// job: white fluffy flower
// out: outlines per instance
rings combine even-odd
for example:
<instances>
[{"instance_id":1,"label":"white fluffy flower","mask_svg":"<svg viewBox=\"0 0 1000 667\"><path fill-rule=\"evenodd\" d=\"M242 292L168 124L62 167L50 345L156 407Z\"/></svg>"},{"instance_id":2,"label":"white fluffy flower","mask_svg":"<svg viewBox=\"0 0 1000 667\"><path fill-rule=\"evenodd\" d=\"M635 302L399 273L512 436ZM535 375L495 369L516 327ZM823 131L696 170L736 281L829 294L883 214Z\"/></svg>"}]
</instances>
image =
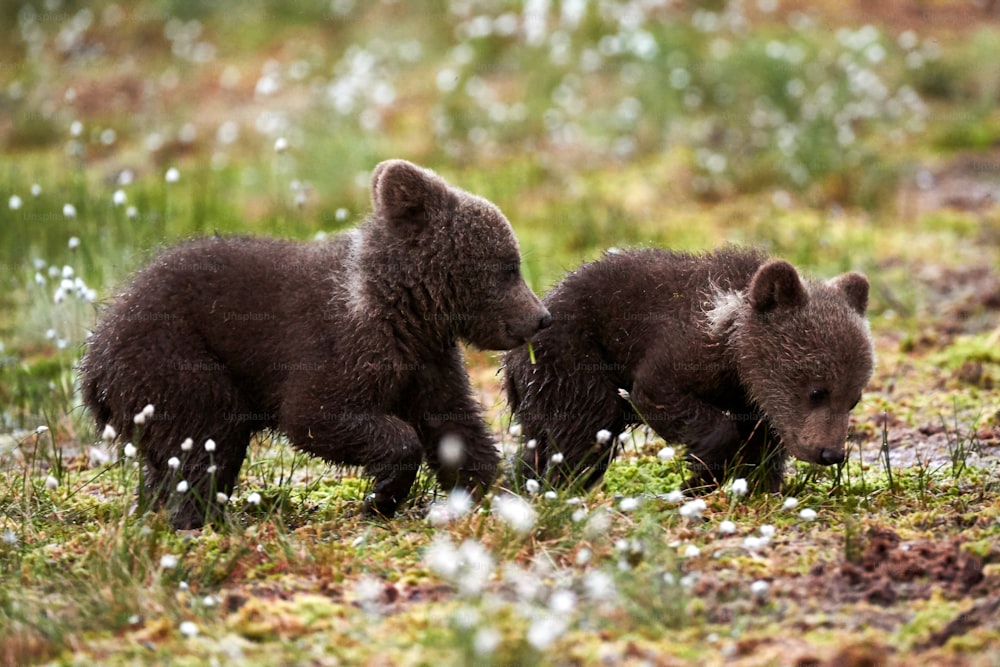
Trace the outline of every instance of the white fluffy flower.
<instances>
[{"instance_id":1,"label":"white fluffy flower","mask_svg":"<svg viewBox=\"0 0 1000 667\"><path fill-rule=\"evenodd\" d=\"M639 507L640 503L640 499L633 497L627 497L622 499L619 506L620 511L625 512L630 512L635 510Z\"/></svg>"},{"instance_id":2,"label":"white fluffy flower","mask_svg":"<svg viewBox=\"0 0 1000 667\"><path fill-rule=\"evenodd\" d=\"M762 597L766 596L769 590L769 585L767 581L762 580L758 580L751 583L750 590L753 595L758 597Z\"/></svg>"},{"instance_id":3,"label":"white fluffy flower","mask_svg":"<svg viewBox=\"0 0 1000 667\"><path fill-rule=\"evenodd\" d=\"M204 448L206 452L214 452L216 449L216 443L213 439L209 438L204 442Z\"/></svg>"},{"instance_id":4,"label":"white fluffy flower","mask_svg":"<svg viewBox=\"0 0 1000 667\"><path fill-rule=\"evenodd\" d=\"M810 521L814 520L817 516L817 512L810 508L803 508L799 513L800 518L804 520Z\"/></svg>"},{"instance_id":5,"label":"white fluffy flower","mask_svg":"<svg viewBox=\"0 0 1000 667\"><path fill-rule=\"evenodd\" d=\"M783 503L782 509L788 510L796 508L798 505L798 500L793 497L786 497Z\"/></svg>"},{"instance_id":6,"label":"white fluffy flower","mask_svg":"<svg viewBox=\"0 0 1000 667\"><path fill-rule=\"evenodd\" d=\"M609 430L605 429L600 429L596 434L596 439L598 443L602 444L606 444L611 440L612 434Z\"/></svg>"},{"instance_id":7,"label":"white fluffy flower","mask_svg":"<svg viewBox=\"0 0 1000 667\"><path fill-rule=\"evenodd\" d=\"M180 448L183 451L190 451L193 447L193 441L191 438L187 438L181 443Z\"/></svg>"},{"instance_id":8,"label":"white fluffy flower","mask_svg":"<svg viewBox=\"0 0 1000 667\"><path fill-rule=\"evenodd\" d=\"M731 534L735 533L737 528L735 523L730 520L725 520L720 523L718 529L719 533L724 534Z\"/></svg>"},{"instance_id":9,"label":"white fluffy flower","mask_svg":"<svg viewBox=\"0 0 1000 667\"><path fill-rule=\"evenodd\" d=\"M167 462L168 467L175 470L179 468L180 464L180 460L176 457L170 457Z\"/></svg>"},{"instance_id":10,"label":"white fluffy flower","mask_svg":"<svg viewBox=\"0 0 1000 667\"><path fill-rule=\"evenodd\" d=\"M166 182L171 183L175 183L179 180L180 176L179 171L174 167L170 167L165 174L165 178Z\"/></svg>"},{"instance_id":11,"label":"white fluffy flower","mask_svg":"<svg viewBox=\"0 0 1000 667\"><path fill-rule=\"evenodd\" d=\"M686 558L692 558L696 557L700 554L700 550L697 546L688 544L684 551L682 555Z\"/></svg>"},{"instance_id":12,"label":"white fluffy flower","mask_svg":"<svg viewBox=\"0 0 1000 667\"><path fill-rule=\"evenodd\" d=\"M221 504L225 504L229 502L229 497L226 493L222 492L217 492L216 497L216 501Z\"/></svg>"},{"instance_id":13,"label":"white fluffy flower","mask_svg":"<svg viewBox=\"0 0 1000 667\"><path fill-rule=\"evenodd\" d=\"M260 493L256 492L252 492L247 496L246 500L248 504L255 505L259 505L261 501L261 497Z\"/></svg>"},{"instance_id":14,"label":"white fluffy flower","mask_svg":"<svg viewBox=\"0 0 1000 667\"><path fill-rule=\"evenodd\" d=\"M64 217L69 218L76 218L77 214L76 208L72 203L66 203L63 208L63 213Z\"/></svg>"},{"instance_id":15,"label":"white fluffy flower","mask_svg":"<svg viewBox=\"0 0 1000 667\"><path fill-rule=\"evenodd\" d=\"M176 491L182 494L187 492L189 488L189 483L185 480L181 480L176 487Z\"/></svg>"},{"instance_id":16,"label":"white fluffy flower","mask_svg":"<svg viewBox=\"0 0 1000 667\"><path fill-rule=\"evenodd\" d=\"M45 480L44 484L46 489L50 490L54 490L58 488L59 484L58 480L52 475L48 475Z\"/></svg>"},{"instance_id":17,"label":"white fluffy flower","mask_svg":"<svg viewBox=\"0 0 1000 667\"><path fill-rule=\"evenodd\" d=\"M117 189L113 194L112 199L114 206L124 206L127 202L127 196L123 189Z\"/></svg>"},{"instance_id":18,"label":"white fluffy flower","mask_svg":"<svg viewBox=\"0 0 1000 667\"><path fill-rule=\"evenodd\" d=\"M702 513L707 507L705 501L699 498L689 501L683 505L681 507L679 511L681 516L686 518L693 519L700 518Z\"/></svg>"},{"instance_id":19,"label":"white fluffy flower","mask_svg":"<svg viewBox=\"0 0 1000 667\"><path fill-rule=\"evenodd\" d=\"M448 468L459 468L465 459L465 444L460 436L449 434L441 438L438 447L438 455L441 466Z\"/></svg>"},{"instance_id":20,"label":"white fluffy flower","mask_svg":"<svg viewBox=\"0 0 1000 667\"><path fill-rule=\"evenodd\" d=\"M746 494L748 490L748 484L746 478L739 478L734 480L731 485L731 493L735 496L742 496Z\"/></svg>"},{"instance_id":21,"label":"white fluffy flower","mask_svg":"<svg viewBox=\"0 0 1000 667\"><path fill-rule=\"evenodd\" d=\"M684 501L685 497L684 492L678 489L676 489L666 494L665 499L668 502L675 504L679 504Z\"/></svg>"},{"instance_id":22,"label":"white fluffy flower","mask_svg":"<svg viewBox=\"0 0 1000 667\"><path fill-rule=\"evenodd\" d=\"M22 200L20 196L16 195L11 195L9 199L9 208L12 210L17 210L21 208L22 204Z\"/></svg>"},{"instance_id":23,"label":"white fluffy flower","mask_svg":"<svg viewBox=\"0 0 1000 667\"><path fill-rule=\"evenodd\" d=\"M275 142L274 146L274 150L278 153L282 153L288 150L288 140L284 137L278 137Z\"/></svg>"},{"instance_id":24,"label":"white fluffy flower","mask_svg":"<svg viewBox=\"0 0 1000 667\"><path fill-rule=\"evenodd\" d=\"M530 478L525 483L525 487L528 493L533 495L538 493L540 490L540 483L536 479Z\"/></svg>"},{"instance_id":25,"label":"white fluffy flower","mask_svg":"<svg viewBox=\"0 0 1000 667\"><path fill-rule=\"evenodd\" d=\"M526 533L532 530L537 520L537 514L530 504L521 497L514 495L502 495L493 500L493 509L497 516L518 533Z\"/></svg>"},{"instance_id":26,"label":"white fluffy flower","mask_svg":"<svg viewBox=\"0 0 1000 667\"><path fill-rule=\"evenodd\" d=\"M557 465L561 464L564 460L564 455L558 452L553 454L550 458L550 463L553 465Z\"/></svg>"},{"instance_id":27,"label":"white fluffy flower","mask_svg":"<svg viewBox=\"0 0 1000 667\"><path fill-rule=\"evenodd\" d=\"M105 441L111 441L115 439L117 435L117 432L111 424L106 424L102 432L101 439Z\"/></svg>"},{"instance_id":28,"label":"white fluffy flower","mask_svg":"<svg viewBox=\"0 0 1000 667\"><path fill-rule=\"evenodd\" d=\"M171 554L164 554L160 560L160 569L174 569L178 564L178 556Z\"/></svg>"},{"instance_id":29,"label":"white fluffy flower","mask_svg":"<svg viewBox=\"0 0 1000 667\"><path fill-rule=\"evenodd\" d=\"M657 454L657 458L662 461L668 461L672 460L675 456L675 448L668 446L664 446Z\"/></svg>"},{"instance_id":30,"label":"white fluffy flower","mask_svg":"<svg viewBox=\"0 0 1000 667\"><path fill-rule=\"evenodd\" d=\"M129 442L124 445L123 450L123 455L127 458L134 458L137 453L137 448L133 443ZM178 463L179 466L179 460Z\"/></svg>"},{"instance_id":31,"label":"white fluffy flower","mask_svg":"<svg viewBox=\"0 0 1000 667\"><path fill-rule=\"evenodd\" d=\"M194 622L190 621L185 621L180 624L179 630L183 636L188 637L196 637L199 633L199 628Z\"/></svg>"}]
</instances>

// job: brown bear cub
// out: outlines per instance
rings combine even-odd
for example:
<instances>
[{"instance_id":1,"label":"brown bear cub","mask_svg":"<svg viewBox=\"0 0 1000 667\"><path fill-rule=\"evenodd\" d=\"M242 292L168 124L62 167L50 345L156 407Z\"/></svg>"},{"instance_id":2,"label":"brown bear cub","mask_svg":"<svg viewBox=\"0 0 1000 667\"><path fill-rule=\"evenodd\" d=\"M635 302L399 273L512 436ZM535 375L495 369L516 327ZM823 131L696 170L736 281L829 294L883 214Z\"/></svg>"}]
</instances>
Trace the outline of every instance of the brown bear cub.
<instances>
[{"instance_id":1,"label":"brown bear cub","mask_svg":"<svg viewBox=\"0 0 1000 667\"><path fill-rule=\"evenodd\" d=\"M252 434L270 428L285 434L295 447L333 463L362 466L375 482L365 510L390 517L407 497L422 460L428 463L445 489L459 486L480 495L492 482L500 457L472 394L458 341L493 350L507 350L523 343L550 322L550 315L521 277L519 247L509 222L492 203L453 187L429 171L400 159L378 164L372 178L373 212L361 226L325 241L301 242L263 238L206 238L169 249L141 271L108 310L90 338L81 366L83 398L101 428L110 423L122 440L136 440L145 473L139 500L169 507L176 528L195 528L218 515L239 474Z\"/></svg>"},{"instance_id":2,"label":"brown bear cub","mask_svg":"<svg viewBox=\"0 0 1000 667\"><path fill-rule=\"evenodd\" d=\"M574 481L589 486L599 481L616 453L619 433L643 421L667 442L683 443L694 473L687 486L697 488L719 483L729 475L749 476L774 492L781 487L786 452L806 462L828 465L844 461L850 413L872 375L874 354L865 314L870 286L862 274L848 273L825 282L801 279L791 264L756 251L729 247L710 254L696 255L649 249L610 254L571 273L544 298L554 324L532 340L535 364L524 345L506 354L505 383L510 404L523 429L520 474L562 484Z\"/></svg>"}]
</instances>

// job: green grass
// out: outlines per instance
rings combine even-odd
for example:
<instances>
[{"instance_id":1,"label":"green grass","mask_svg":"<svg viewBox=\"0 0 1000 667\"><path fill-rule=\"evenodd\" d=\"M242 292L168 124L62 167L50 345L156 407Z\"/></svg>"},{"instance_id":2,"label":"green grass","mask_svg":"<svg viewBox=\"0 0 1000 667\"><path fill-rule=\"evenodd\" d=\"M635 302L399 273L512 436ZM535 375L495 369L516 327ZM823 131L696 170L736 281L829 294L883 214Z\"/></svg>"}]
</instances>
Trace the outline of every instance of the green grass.
<instances>
[{"instance_id":1,"label":"green grass","mask_svg":"<svg viewBox=\"0 0 1000 667\"><path fill-rule=\"evenodd\" d=\"M99 2L0 6L0 186L0 664L551 664L721 663L787 664L790 660L846 662L843 651L891 652L905 664L990 664L998 626L988 621L938 647L924 646L935 631L990 596L1000 574L1000 478L996 463L1000 417L996 308L985 297L1000 261L996 212L936 210L912 216L895 207L898 187L920 166L936 169L962 151L985 149L997 135L999 30L987 23L963 36L926 24L912 45L893 26L828 25L823 2L813 23L793 29L794 15L750 8L744 33L735 3L711 2L615 19L590 2L575 28L552 8L541 43L527 37L516 20L520 3L449 4L253 2L228 10L214 3L146 2L127 9ZM598 489L589 492L541 490L513 508L501 499L507 476L478 508L441 520L448 499L421 473L409 503L391 523L366 520L359 510L370 483L355 470L325 466L266 434L254 442L223 525L176 533L161 515L134 513L139 472L132 461L91 452L100 435L80 402L75 368L99 308L156 250L193 235L264 233L305 239L354 226L369 212L368 173L380 159L401 156L433 167L452 183L495 201L515 225L528 284L542 293L574 267L612 247L651 245L698 251L729 242L759 245L819 277L864 270L872 281L870 313L879 366L853 421L851 459L835 469L793 464L781 496L707 493L699 519L670 496L684 481L683 460L656 456L666 444L636 431ZM874 528L895 530L910 552L971 553L986 579L980 587L959 592L940 576L884 583L899 596L885 607L843 597L854 590L837 573L863 560ZM470 375L506 454L515 444L496 376L497 356L468 351ZM277 90L258 93L264 73L277 72ZM518 510L532 517L526 530L509 517ZM972 158L986 168L996 160L985 152ZM876 616L879 633L858 629Z\"/></svg>"}]
</instances>

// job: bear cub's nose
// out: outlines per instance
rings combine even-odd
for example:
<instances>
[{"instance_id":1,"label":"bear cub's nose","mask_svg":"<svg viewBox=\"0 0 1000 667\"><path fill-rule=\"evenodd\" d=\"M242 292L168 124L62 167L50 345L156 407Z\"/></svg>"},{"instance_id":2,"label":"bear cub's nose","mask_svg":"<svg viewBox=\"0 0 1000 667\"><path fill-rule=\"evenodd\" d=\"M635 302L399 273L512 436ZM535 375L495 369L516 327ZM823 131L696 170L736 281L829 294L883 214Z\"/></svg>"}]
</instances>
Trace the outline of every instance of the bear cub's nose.
<instances>
[{"instance_id":1,"label":"bear cub's nose","mask_svg":"<svg viewBox=\"0 0 1000 667\"><path fill-rule=\"evenodd\" d=\"M823 465L841 464L845 459L845 454L844 450L836 450L824 448L820 453L820 459Z\"/></svg>"}]
</instances>

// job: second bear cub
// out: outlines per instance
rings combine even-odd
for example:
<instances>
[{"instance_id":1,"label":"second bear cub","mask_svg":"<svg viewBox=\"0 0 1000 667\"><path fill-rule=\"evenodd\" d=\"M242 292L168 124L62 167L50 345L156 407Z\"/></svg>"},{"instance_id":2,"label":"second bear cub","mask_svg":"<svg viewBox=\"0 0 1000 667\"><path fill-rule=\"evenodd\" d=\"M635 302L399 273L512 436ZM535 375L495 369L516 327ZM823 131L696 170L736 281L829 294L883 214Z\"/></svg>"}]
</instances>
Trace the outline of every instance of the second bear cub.
<instances>
[{"instance_id":1,"label":"second bear cub","mask_svg":"<svg viewBox=\"0 0 1000 667\"><path fill-rule=\"evenodd\" d=\"M863 275L851 272L825 282L802 279L791 265L753 250L728 248L704 256L649 249L610 254L571 273L544 298L555 323L532 341L537 363L532 363L524 346L508 353L505 362L507 396L523 431L521 474L559 484L575 478L587 486L600 480L618 445L617 436L631 425L644 422L668 442L682 442L695 472L688 485L698 487L718 483L738 469L742 476L764 463L761 479L770 491L780 488L786 452L804 461L827 465L843 462L850 413L872 375L874 354L865 315L870 285Z\"/></svg>"},{"instance_id":2,"label":"second bear cub","mask_svg":"<svg viewBox=\"0 0 1000 667\"><path fill-rule=\"evenodd\" d=\"M472 394L458 340L486 349L505 350L523 343L551 321L547 311L522 279L518 244L508 221L492 203L448 185L433 173L399 159L378 164L372 178L373 215L358 228L325 241L297 242L265 238L209 238L186 243L165 252L139 273L108 310L91 337L81 367L83 398L101 427L112 425L121 439L135 439L144 468L144 495L153 505L168 505L176 528L193 528L217 514L234 486L253 433L267 429L279 430L299 449L334 463L362 466L375 480L366 508L389 517L407 497L422 460L429 462L443 487L463 486L474 494L483 492L494 478L499 456Z\"/></svg>"}]
</instances>

